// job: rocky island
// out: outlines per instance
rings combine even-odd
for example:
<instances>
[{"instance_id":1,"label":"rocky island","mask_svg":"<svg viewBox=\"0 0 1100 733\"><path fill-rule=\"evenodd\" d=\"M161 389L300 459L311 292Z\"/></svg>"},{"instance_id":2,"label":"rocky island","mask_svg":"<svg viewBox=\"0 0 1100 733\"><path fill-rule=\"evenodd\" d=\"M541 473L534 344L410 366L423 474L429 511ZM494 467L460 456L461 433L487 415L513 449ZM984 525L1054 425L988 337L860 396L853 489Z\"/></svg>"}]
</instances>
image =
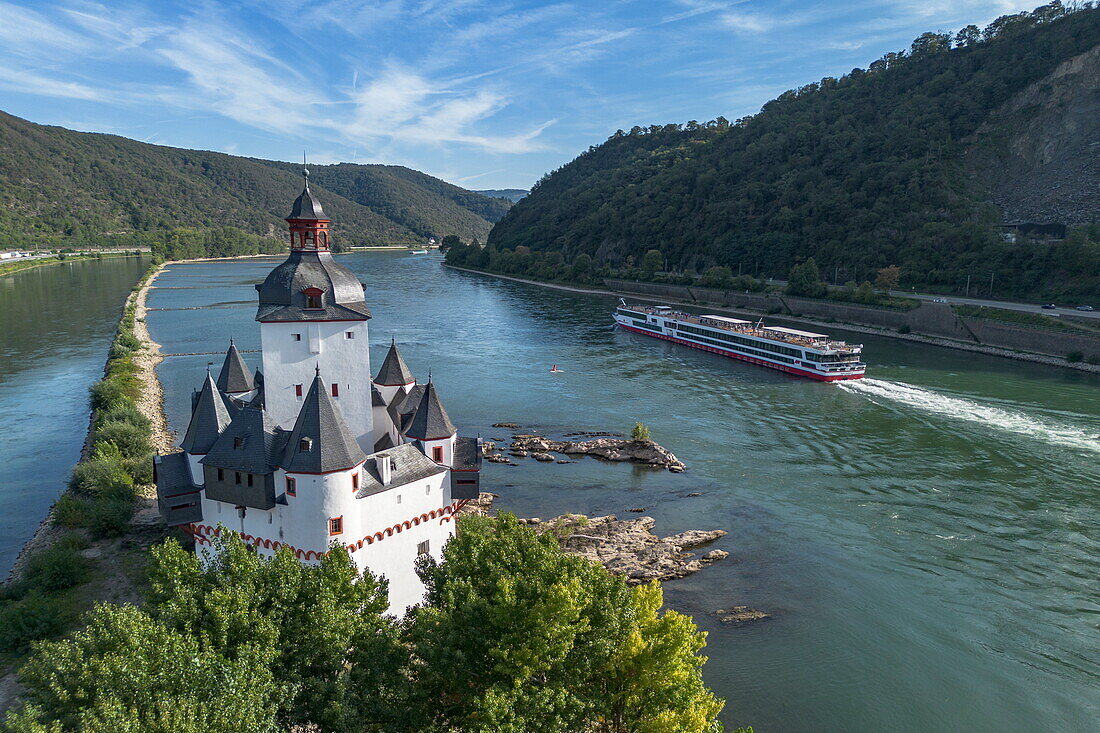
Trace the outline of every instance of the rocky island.
<instances>
[{"instance_id":1,"label":"rocky island","mask_svg":"<svg viewBox=\"0 0 1100 733\"><path fill-rule=\"evenodd\" d=\"M555 440L540 435L523 433L513 435L508 449L511 456L520 458L529 456L540 462L566 462L557 459L554 453L572 457L586 455L606 461L627 462L667 469L672 472L682 472L687 467L672 452L652 440L647 439L641 440L618 437L596 437L585 440ZM496 447L494 443L485 443L485 460L496 463L510 463L508 457L494 451ZM591 436L591 433L580 433L575 435Z\"/></svg>"}]
</instances>

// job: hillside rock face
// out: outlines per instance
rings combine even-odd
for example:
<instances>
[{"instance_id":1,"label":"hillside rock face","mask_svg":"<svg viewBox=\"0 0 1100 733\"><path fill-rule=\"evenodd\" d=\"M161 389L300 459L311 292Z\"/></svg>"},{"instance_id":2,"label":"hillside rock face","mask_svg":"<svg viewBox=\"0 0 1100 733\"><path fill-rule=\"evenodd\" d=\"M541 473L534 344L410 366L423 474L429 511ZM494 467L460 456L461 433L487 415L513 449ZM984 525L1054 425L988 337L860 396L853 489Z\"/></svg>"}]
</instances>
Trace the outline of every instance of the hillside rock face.
<instances>
[{"instance_id":1,"label":"hillside rock face","mask_svg":"<svg viewBox=\"0 0 1100 733\"><path fill-rule=\"evenodd\" d=\"M991 199L1000 208L1004 221L1058 222L1068 224L1095 222L1100 216L1100 45L1063 63L1047 76L1016 95L990 116L989 122L980 129L974 155L979 178L989 191Z\"/></svg>"}]
</instances>

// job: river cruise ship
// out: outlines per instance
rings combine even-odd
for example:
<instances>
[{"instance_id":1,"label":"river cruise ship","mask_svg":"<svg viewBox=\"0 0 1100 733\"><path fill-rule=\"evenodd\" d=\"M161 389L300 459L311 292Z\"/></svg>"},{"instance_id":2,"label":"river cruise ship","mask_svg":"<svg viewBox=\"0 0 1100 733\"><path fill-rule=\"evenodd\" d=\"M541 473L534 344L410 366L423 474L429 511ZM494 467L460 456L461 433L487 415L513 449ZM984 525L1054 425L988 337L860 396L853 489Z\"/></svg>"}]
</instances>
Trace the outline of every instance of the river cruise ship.
<instances>
[{"instance_id":1,"label":"river cruise ship","mask_svg":"<svg viewBox=\"0 0 1100 733\"><path fill-rule=\"evenodd\" d=\"M789 373L822 381L852 380L863 378L866 365L861 361L862 345L830 340L827 335L780 327L769 327L757 322L716 315L696 315L678 312L667 306L645 306L621 301L614 315L616 324L624 329Z\"/></svg>"}]
</instances>

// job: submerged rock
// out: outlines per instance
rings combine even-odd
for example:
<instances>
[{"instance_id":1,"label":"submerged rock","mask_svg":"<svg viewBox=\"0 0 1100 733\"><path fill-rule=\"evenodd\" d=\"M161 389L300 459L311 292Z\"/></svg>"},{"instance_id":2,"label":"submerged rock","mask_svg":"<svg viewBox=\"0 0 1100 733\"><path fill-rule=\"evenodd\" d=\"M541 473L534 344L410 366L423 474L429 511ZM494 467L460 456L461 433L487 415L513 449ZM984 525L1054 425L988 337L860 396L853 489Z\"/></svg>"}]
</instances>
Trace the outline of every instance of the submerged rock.
<instances>
[{"instance_id":1,"label":"submerged rock","mask_svg":"<svg viewBox=\"0 0 1100 733\"><path fill-rule=\"evenodd\" d=\"M503 422L493 423L492 427L496 428L513 429L517 429L520 427L517 423Z\"/></svg>"},{"instance_id":2,"label":"submerged rock","mask_svg":"<svg viewBox=\"0 0 1100 733\"><path fill-rule=\"evenodd\" d=\"M733 623L742 624L771 618L770 614L761 611L748 606L734 606L729 609L720 609L715 612L720 621L724 623Z\"/></svg>"},{"instance_id":3,"label":"submerged rock","mask_svg":"<svg viewBox=\"0 0 1100 733\"><path fill-rule=\"evenodd\" d=\"M537 461L544 462L553 462L555 459L553 455L549 453L541 452L531 453L531 457Z\"/></svg>"}]
</instances>

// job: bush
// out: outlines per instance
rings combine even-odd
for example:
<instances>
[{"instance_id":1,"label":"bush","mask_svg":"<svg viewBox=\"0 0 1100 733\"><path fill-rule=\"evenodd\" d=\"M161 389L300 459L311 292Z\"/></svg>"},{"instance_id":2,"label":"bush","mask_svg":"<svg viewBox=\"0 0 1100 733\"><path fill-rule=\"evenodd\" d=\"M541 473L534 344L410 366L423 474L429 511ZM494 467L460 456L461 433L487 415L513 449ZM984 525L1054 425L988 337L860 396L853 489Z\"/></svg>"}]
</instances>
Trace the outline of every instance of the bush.
<instances>
[{"instance_id":1,"label":"bush","mask_svg":"<svg viewBox=\"0 0 1100 733\"><path fill-rule=\"evenodd\" d=\"M1079 351L1074 351L1066 354L1066 360L1071 363L1077 363L1083 361L1083 353Z\"/></svg>"},{"instance_id":2,"label":"bush","mask_svg":"<svg viewBox=\"0 0 1100 733\"><path fill-rule=\"evenodd\" d=\"M66 493L61 496L53 507L52 520L55 525L71 528L86 527L91 503L87 497L81 497L71 493Z\"/></svg>"},{"instance_id":3,"label":"bush","mask_svg":"<svg viewBox=\"0 0 1100 733\"><path fill-rule=\"evenodd\" d=\"M75 491L99 498L124 498L132 501L134 494L134 480L126 470L120 455L112 455L104 451L75 466L70 481L70 487Z\"/></svg>"},{"instance_id":4,"label":"bush","mask_svg":"<svg viewBox=\"0 0 1100 733\"><path fill-rule=\"evenodd\" d=\"M133 501L113 498L96 501L91 505L87 523L88 528L95 538L108 538L120 536L126 532L134 512Z\"/></svg>"},{"instance_id":5,"label":"bush","mask_svg":"<svg viewBox=\"0 0 1100 733\"><path fill-rule=\"evenodd\" d=\"M56 602L39 593L33 593L21 599L0 606L0 652L17 653L29 651L31 642L57 635L63 629L63 611Z\"/></svg>"},{"instance_id":6,"label":"bush","mask_svg":"<svg viewBox=\"0 0 1100 733\"><path fill-rule=\"evenodd\" d=\"M637 441L646 441L650 440L650 429L645 425L639 422L636 422L633 427L631 433L632 440Z\"/></svg>"},{"instance_id":7,"label":"bush","mask_svg":"<svg viewBox=\"0 0 1100 733\"><path fill-rule=\"evenodd\" d=\"M911 332L911 329L909 325L905 324L898 328L898 334L907 334Z\"/></svg>"},{"instance_id":8,"label":"bush","mask_svg":"<svg viewBox=\"0 0 1100 733\"><path fill-rule=\"evenodd\" d=\"M24 577L28 585L47 593L52 593L70 588L82 583L87 579L89 572L89 561L82 556L76 548L59 544L32 555L27 562Z\"/></svg>"},{"instance_id":9,"label":"bush","mask_svg":"<svg viewBox=\"0 0 1100 733\"><path fill-rule=\"evenodd\" d=\"M144 454L123 460L123 466L126 471L131 477L135 486L140 485L153 483L153 453L149 452Z\"/></svg>"},{"instance_id":10,"label":"bush","mask_svg":"<svg viewBox=\"0 0 1100 733\"><path fill-rule=\"evenodd\" d=\"M108 443L117 447L123 458L132 458L147 455L151 450L148 428L143 428L128 422L113 420L104 420L99 423L93 433L93 440L95 444Z\"/></svg>"},{"instance_id":11,"label":"bush","mask_svg":"<svg viewBox=\"0 0 1100 733\"><path fill-rule=\"evenodd\" d=\"M121 403L96 414L97 425L109 421L125 422L139 427L147 431L151 429L151 423L149 419L143 415L137 407L130 403Z\"/></svg>"}]
</instances>

